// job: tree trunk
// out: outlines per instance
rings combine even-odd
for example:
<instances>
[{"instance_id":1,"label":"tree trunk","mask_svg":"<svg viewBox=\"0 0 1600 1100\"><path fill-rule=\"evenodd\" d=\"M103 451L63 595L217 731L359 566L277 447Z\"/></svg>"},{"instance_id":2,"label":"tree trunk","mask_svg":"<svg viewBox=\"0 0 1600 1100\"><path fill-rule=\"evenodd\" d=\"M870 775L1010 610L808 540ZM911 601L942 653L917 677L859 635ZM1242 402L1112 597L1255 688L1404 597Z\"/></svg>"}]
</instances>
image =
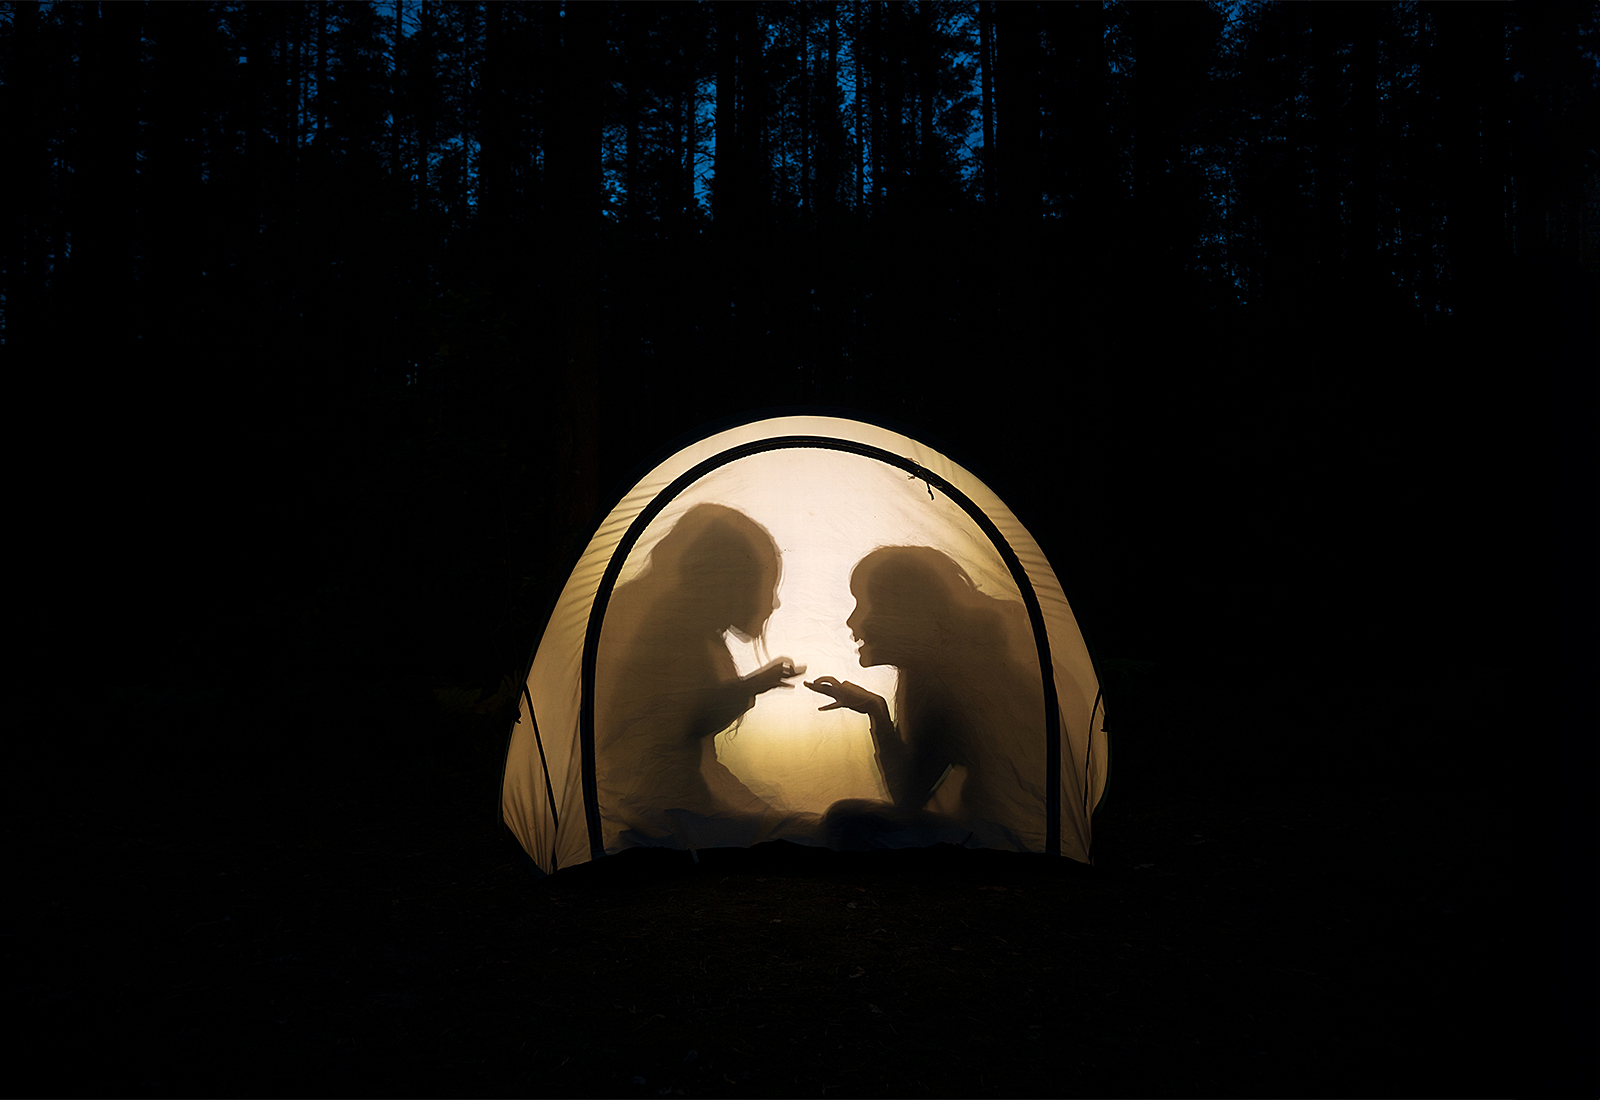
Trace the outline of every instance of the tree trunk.
<instances>
[{"instance_id":1,"label":"tree trunk","mask_svg":"<svg viewBox=\"0 0 1600 1100\"><path fill-rule=\"evenodd\" d=\"M984 203L993 210L996 201L995 132L993 96L994 71L993 56L993 4L984 0L977 3L980 35L980 49L979 54L983 143L982 168Z\"/></svg>"},{"instance_id":2,"label":"tree trunk","mask_svg":"<svg viewBox=\"0 0 1600 1100\"><path fill-rule=\"evenodd\" d=\"M685 220L686 231L693 232L697 209L697 183L696 160L698 136L697 124L698 102L697 43L697 25L686 13L680 16L679 54L683 67L681 92L684 136L681 166L681 198L680 209Z\"/></svg>"},{"instance_id":3,"label":"tree trunk","mask_svg":"<svg viewBox=\"0 0 1600 1100\"><path fill-rule=\"evenodd\" d=\"M883 8L884 32L881 60L885 74L884 116L886 121L884 174L885 186L880 193L885 196L885 216L892 227L898 220L898 213L903 204L906 183L904 107L905 103L905 33L903 27L904 8L899 3L888 3ZM895 236L891 228L890 240Z\"/></svg>"},{"instance_id":4,"label":"tree trunk","mask_svg":"<svg viewBox=\"0 0 1600 1100\"><path fill-rule=\"evenodd\" d=\"M867 137L865 129L864 74L866 36L863 24L865 14L861 0L853 0L853 70L856 157L855 162L855 198L852 221L852 258L853 280L851 299L853 303L851 353L857 364L855 371L859 373L859 362L863 353L865 288L863 260L865 228L865 178Z\"/></svg>"},{"instance_id":5,"label":"tree trunk","mask_svg":"<svg viewBox=\"0 0 1600 1100\"><path fill-rule=\"evenodd\" d=\"M737 218L738 172L736 113L737 27L733 12L728 6L716 11L716 99L714 123L714 166L713 199L714 215L724 231L731 230Z\"/></svg>"},{"instance_id":6,"label":"tree trunk","mask_svg":"<svg viewBox=\"0 0 1600 1100\"><path fill-rule=\"evenodd\" d=\"M638 220L644 209L646 182L641 171L640 128L640 80L635 75L642 70L641 53L637 41L639 19L646 17L648 10L634 5L621 5L616 11L620 20L621 58L623 76L624 176L623 217L628 227L624 238L631 243L636 236Z\"/></svg>"},{"instance_id":7,"label":"tree trunk","mask_svg":"<svg viewBox=\"0 0 1600 1100\"><path fill-rule=\"evenodd\" d=\"M1507 112L1505 90L1511 82L1505 67L1505 15L1498 7L1444 6L1434 12L1439 30L1436 65L1443 161L1441 167L1448 198L1443 238L1444 254L1452 277L1445 297L1452 311L1485 319L1497 310L1490 288L1510 258L1506 245L1504 208L1506 135L1503 122Z\"/></svg>"},{"instance_id":8,"label":"tree trunk","mask_svg":"<svg viewBox=\"0 0 1600 1100\"><path fill-rule=\"evenodd\" d=\"M45 67L38 43L41 11L38 2L16 3L12 35L13 56L11 77L0 92L0 117L7 117L12 133L10 156L15 212L5 239L4 267L8 274L7 289L6 343L16 362L27 362L27 353L34 349L33 333L49 331L51 326L40 316L36 302L46 299L46 265L43 261L49 199L50 157L41 114L44 108L40 76Z\"/></svg>"},{"instance_id":9,"label":"tree trunk","mask_svg":"<svg viewBox=\"0 0 1600 1100\"><path fill-rule=\"evenodd\" d=\"M412 52L412 71L407 74L409 83L417 89L416 104L416 162L415 205L424 222L431 207L430 176L431 143L437 114L435 77L436 47L429 17L428 0L418 0L418 27Z\"/></svg>"},{"instance_id":10,"label":"tree trunk","mask_svg":"<svg viewBox=\"0 0 1600 1100\"><path fill-rule=\"evenodd\" d=\"M682 145L678 167L679 192L675 218L676 254L681 258L683 279L675 289L677 302L678 354L682 362L697 362L701 359L697 339L698 293L703 275L698 227L696 156L699 131L697 126L699 33L705 25L695 8L679 12L676 20L677 54L682 66L680 86Z\"/></svg>"},{"instance_id":11,"label":"tree trunk","mask_svg":"<svg viewBox=\"0 0 1600 1100\"><path fill-rule=\"evenodd\" d=\"M818 178L816 191L823 218L829 218L839 204L839 179L842 157L838 94L838 64L839 36L836 5L830 5L828 11L827 61L825 67L824 88L819 109L819 119L816 126L818 146L817 167Z\"/></svg>"},{"instance_id":12,"label":"tree trunk","mask_svg":"<svg viewBox=\"0 0 1600 1100\"><path fill-rule=\"evenodd\" d=\"M810 227L814 199L810 176L811 170L811 84L810 29L809 8L803 4L800 9L800 43L799 56L801 151L800 202L806 228L804 238L808 247L810 243Z\"/></svg>"},{"instance_id":13,"label":"tree trunk","mask_svg":"<svg viewBox=\"0 0 1600 1100\"><path fill-rule=\"evenodd\" d=\"M853 49L853 67L855 131L856 156L855 161L855 202L857 237L859 244L860 218L864 203L865 147L863 88L863 44L861 0L853 0L854 15L852 30L854 38Z\"/></svg>"},{"instance_id":14,"label":"tree trunk","mask_svg":"<svg viewBox=\"0 0 1600 1100\"><path fill-rule=\"evenodd\" d=\"M403 132L402 109L406 99L402 77L402 59L403 23L402 0L394 0L394 6L390 87L389 92L392 106L390 126L390 175L393 180L403 179Z\"/></svg>"},{"instance_id":15,"label":"tree trunk","mask_svg":"<svg viewBox=\"0 0 1600 1100\"><path fill-rule=\"evenodd\" d=\"M565 529L588 536L598 504L598 399L601 158L605 8L597 4L570 4L560 22L561 36L551 116L548 155L552 214L561 226L548 285L562 288L560 323L564 325L562 453L560 457Z\"/></svg>"},{"instance_id":16,"label":"tree trunk","mask_svg":"<svg viewBox=\"0 0 1600 1100\"><path fill-rule=\"evenodd\" d=\"M315 8L316 28L316 55L314 130L316 141L320 144L323 139L326 111L324 98L327 94L326 73L326 56L327 52L326 31L329 14L321 4Z\"/></svg>"},{"instance_id":17,"label":"tree trunk","mask_svg":"<svg viewBox=\"0 0 1600 1100\"><path fill-rule=\"evenodd\" d=\"M752 368L766 365L769 350L766 329L767 298L771 281L765 249L770 209L771 176L766 153L765 128L765 25L758 4L746 4L733 7L740 14L739 47L738 117L741 202L742 214L734 272L743 296L734 328L738 344L731 368L744 376Z\"/></svg>"},{"instance_id":18,"label":"tree trunk","mask_svg":"<svg viewBox=\"0 0 1600 1100\"><path fill-rule=\"evenodd\" d=\"M716 388L732 377L732 362L738 342L736 332L745 290L738 280L738 246L743 234L743 202L745 185L737 120L738 18L733 5L723 5L714 10L716 25L714 152L712 248L711 258L714 301L708 318L719 346L711 357L712 371L697 378L701 385Z\"/></svg>"},{"instance_id":19,"label":"tree trunk","mask_svg":"<svg viewBox=\"0 0 1600 1100\"><path fill-rule=\"evenodd\" d=\"M997 173L1001 215L998 236L1006 250L999 275L1005 288L1001 305L1001 345L1015 364L1035 359L1034 322L1036 311L1037 244L1040 216L1038 61L1038 23L1034 4L1016 0L995 7L996 112L999 136Z\"/></svg>"},{"instance_id":20,"label":"tree trunk","mask_svg":"<svg viewBox=\"0 0 1600 1100\"><path fill-rule=\"evenodd\" d=\"M1350 138L1349 193L1345 226L1345 269L1348 282L1368 294L1389 282L1380 265L1377 197L1378 111L1378 45L1384 10L1381 5L1355 5L1344 9L1351 25L1351 52L1348 77Z\"/></svg>"},{"instance_id":21,"label":"tree trunk","mask_svg":"<svg viewBox=\"0 0 1600 1100\"><path fill-rule=\"evenodd\" d=\"M509 109L504 50L506 8L498 4L488 4L485 9L482 75L480 93L478 221L489 284L496 289L502 288L508 274L507 240L510 228L507 215L512 186L510 177L512 161L512 125L507 116Z\"/></svg>"}]
</instances>

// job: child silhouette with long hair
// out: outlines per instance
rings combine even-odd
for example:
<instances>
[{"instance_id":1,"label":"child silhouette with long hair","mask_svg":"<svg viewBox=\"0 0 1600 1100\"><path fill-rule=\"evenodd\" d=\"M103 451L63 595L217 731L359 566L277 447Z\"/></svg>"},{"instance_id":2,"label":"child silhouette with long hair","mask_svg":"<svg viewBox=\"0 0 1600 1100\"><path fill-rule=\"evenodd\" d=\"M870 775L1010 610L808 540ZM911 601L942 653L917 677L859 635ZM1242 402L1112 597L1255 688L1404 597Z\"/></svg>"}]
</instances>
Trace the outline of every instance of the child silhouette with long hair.
<instances>
[{"instance_id":1,"label":"child silhouette with long hair","mask_svg":"<svg viewBox=\"0 0 1600 1100\"><path fill-rule=\"evenodd\" d=\"M736 509L704 503L687 511L652 550L645 573L615 590L607 609L597 660L595 718L598 781L603 815L637 842L656 843L674 835L684 847L752 844L776 828L777 813L717 760L713 738L748 713L761 693L782 687L805 670L786 657L775 658L747 677L739 677L725 638L730 634L743 641L759 640L778 601L781 561L777 546L766 529Z\"/></svg>"},{"instance_id":2,"label":"child silhouette with long hair","mask_svg":"<svg viewBox=\"0 0 1600 1100\"><path fill-rule=\"evenodd\" d=\"M989 846L1033 848L1043 844L1043 699L1037 655L1023 606L978 592L965 571L944 553L928 547L897 546L877 549L857 563L850 582L857 604L848 621L862 667L891 664L899 671L893 710L884 698L855 684L825 675L805 686L834 700L818 709L848 708L867 715L889 802L855 799L834 803L823 820L829 844L847 848L963 840L974 835Z\"/></svg>"}]
</instances>

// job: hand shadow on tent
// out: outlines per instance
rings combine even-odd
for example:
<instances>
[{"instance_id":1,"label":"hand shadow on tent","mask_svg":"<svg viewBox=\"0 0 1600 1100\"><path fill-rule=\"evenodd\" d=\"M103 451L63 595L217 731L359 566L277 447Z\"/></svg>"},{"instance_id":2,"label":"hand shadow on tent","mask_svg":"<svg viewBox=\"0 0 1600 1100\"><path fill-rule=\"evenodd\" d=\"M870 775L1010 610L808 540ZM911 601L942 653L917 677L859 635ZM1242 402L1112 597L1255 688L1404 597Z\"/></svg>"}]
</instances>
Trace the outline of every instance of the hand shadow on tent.
<instances>
[{"instance_id":1,"label":"hand shadow on tent","mask_svg":"<svg viewBox=\"0 0 1600 1100\"><path fill-rule=\"evenodd\" d=\"M751 845L781 836L814 837L818 815L786 814L763 801L716 758L715 736L741 719L754 705L758 695L805 671L786 656L773 659L748 677L740 678L726 644L728 633L743 641L760 640L777 601L782 559L770 532L739 510L703 503L687 511L651 551L646 571L614 592L606 611L595 680L596 770L603 814L608 820L607 848L667 844L689 848Z\"/></svg>"},{"instance_id":2,"label":"hand shadow on tent","mask_svg":"<svg viewBox=\"0 0 1600 1100\"><path fill-rule=\"evenodd\" d=\"M860 644L859 661L863 667L886 664L898 668L893 720L884 699L854 684L823 676L805 685L836 700L819 709L847 707L870 716L879 769L892 801L853 799L836 802L823 818L823 842L834 848L910 847L943 842L1032 850L1043 847L1044 706L1037 650L1023 604L984 595L951 557L931 547L898 546L877 549L858 562L850 581L857 605L846 624Z\"/></svg>"}]
</instances>

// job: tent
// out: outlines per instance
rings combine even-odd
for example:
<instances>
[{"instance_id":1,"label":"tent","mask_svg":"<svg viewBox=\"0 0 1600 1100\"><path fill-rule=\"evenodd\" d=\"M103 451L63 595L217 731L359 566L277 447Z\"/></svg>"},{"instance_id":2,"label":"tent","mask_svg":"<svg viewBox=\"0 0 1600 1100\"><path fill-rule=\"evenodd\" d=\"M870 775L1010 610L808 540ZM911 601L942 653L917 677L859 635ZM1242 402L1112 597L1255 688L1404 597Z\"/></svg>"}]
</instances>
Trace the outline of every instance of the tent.
<instances>
[{"instance_id":1,"label":"tent","mask_svg":"<svg viewBox=\"0 0 1600 1100\"><path fill-rule=\"evenodd\" d=\"M530 661L508 747L502 786L502 819L545 873L641 845L685 849L747 847L772 839L836 848L913 847L944 843L1091 858L1091 816L1105 786L1108 760L1099 679L1061 584L1035 540L988 485L938 451L898 431L839 414L773 416L724 429L681 447L638 480L600 524L566 582Z\"/></svg>"}]
</instances>

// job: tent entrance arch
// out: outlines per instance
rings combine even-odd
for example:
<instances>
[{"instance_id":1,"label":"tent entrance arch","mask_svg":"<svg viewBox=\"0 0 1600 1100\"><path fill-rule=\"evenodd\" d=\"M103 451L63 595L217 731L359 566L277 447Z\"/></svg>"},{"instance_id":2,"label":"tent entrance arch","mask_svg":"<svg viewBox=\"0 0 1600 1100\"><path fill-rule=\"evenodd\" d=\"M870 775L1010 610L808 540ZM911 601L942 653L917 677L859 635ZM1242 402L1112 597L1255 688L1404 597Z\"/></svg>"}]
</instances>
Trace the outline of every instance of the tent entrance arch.
<instances>
[{"instance_id":1,"label":"tent entrance arch","mask_svg":"<svg viewBox=\"0 0 1600 1100\"><path fill-rule=\"evenodd\" d=\"M1098 679L1058 581L1035 541L989 488L949 458L899 432L837 416L793 416L745 424L689 445L643 477L602 522L560 596L528 670L503 782L502 816L529 854L546 872L640 843L687 847L753 843L773 838L830 844L815 826L841 805L886 802L888 776L867 717L852 710L818 711L829 700L799 686L763 693L724 730L702 730L707 773L725 777L762 818L703 812L679 794L649 792L651 772L687 768L633 749L645 739L617 739L616 693L630 691L629 716L672 709L615 672L629 597L647 587L657 546L691 510L708 506L736 509L769 534L782 571L764 640L727 638L723 660L746 676L770 653L789 655L812 676L846 678L923 719L920 729L988 723L981 747L951 750L946 806L925 806L946 815L955 831L880 830L874 842L894 846L944 841L1089 857L1089 819L1104 785L1106 754ZM897 687L898 668L859 666L850 628L853 569L873 551L908 546L951 564L986 610L1015 625L1008 644L992 638L969 662L983 700L956 700L936 715L931 693ZM654 800L657 819L626 812L626 802ZM1029 662L1032 688L1000 690ZM980 816L979 804L1007 807Z\"/></svg>"}]
</instances>

